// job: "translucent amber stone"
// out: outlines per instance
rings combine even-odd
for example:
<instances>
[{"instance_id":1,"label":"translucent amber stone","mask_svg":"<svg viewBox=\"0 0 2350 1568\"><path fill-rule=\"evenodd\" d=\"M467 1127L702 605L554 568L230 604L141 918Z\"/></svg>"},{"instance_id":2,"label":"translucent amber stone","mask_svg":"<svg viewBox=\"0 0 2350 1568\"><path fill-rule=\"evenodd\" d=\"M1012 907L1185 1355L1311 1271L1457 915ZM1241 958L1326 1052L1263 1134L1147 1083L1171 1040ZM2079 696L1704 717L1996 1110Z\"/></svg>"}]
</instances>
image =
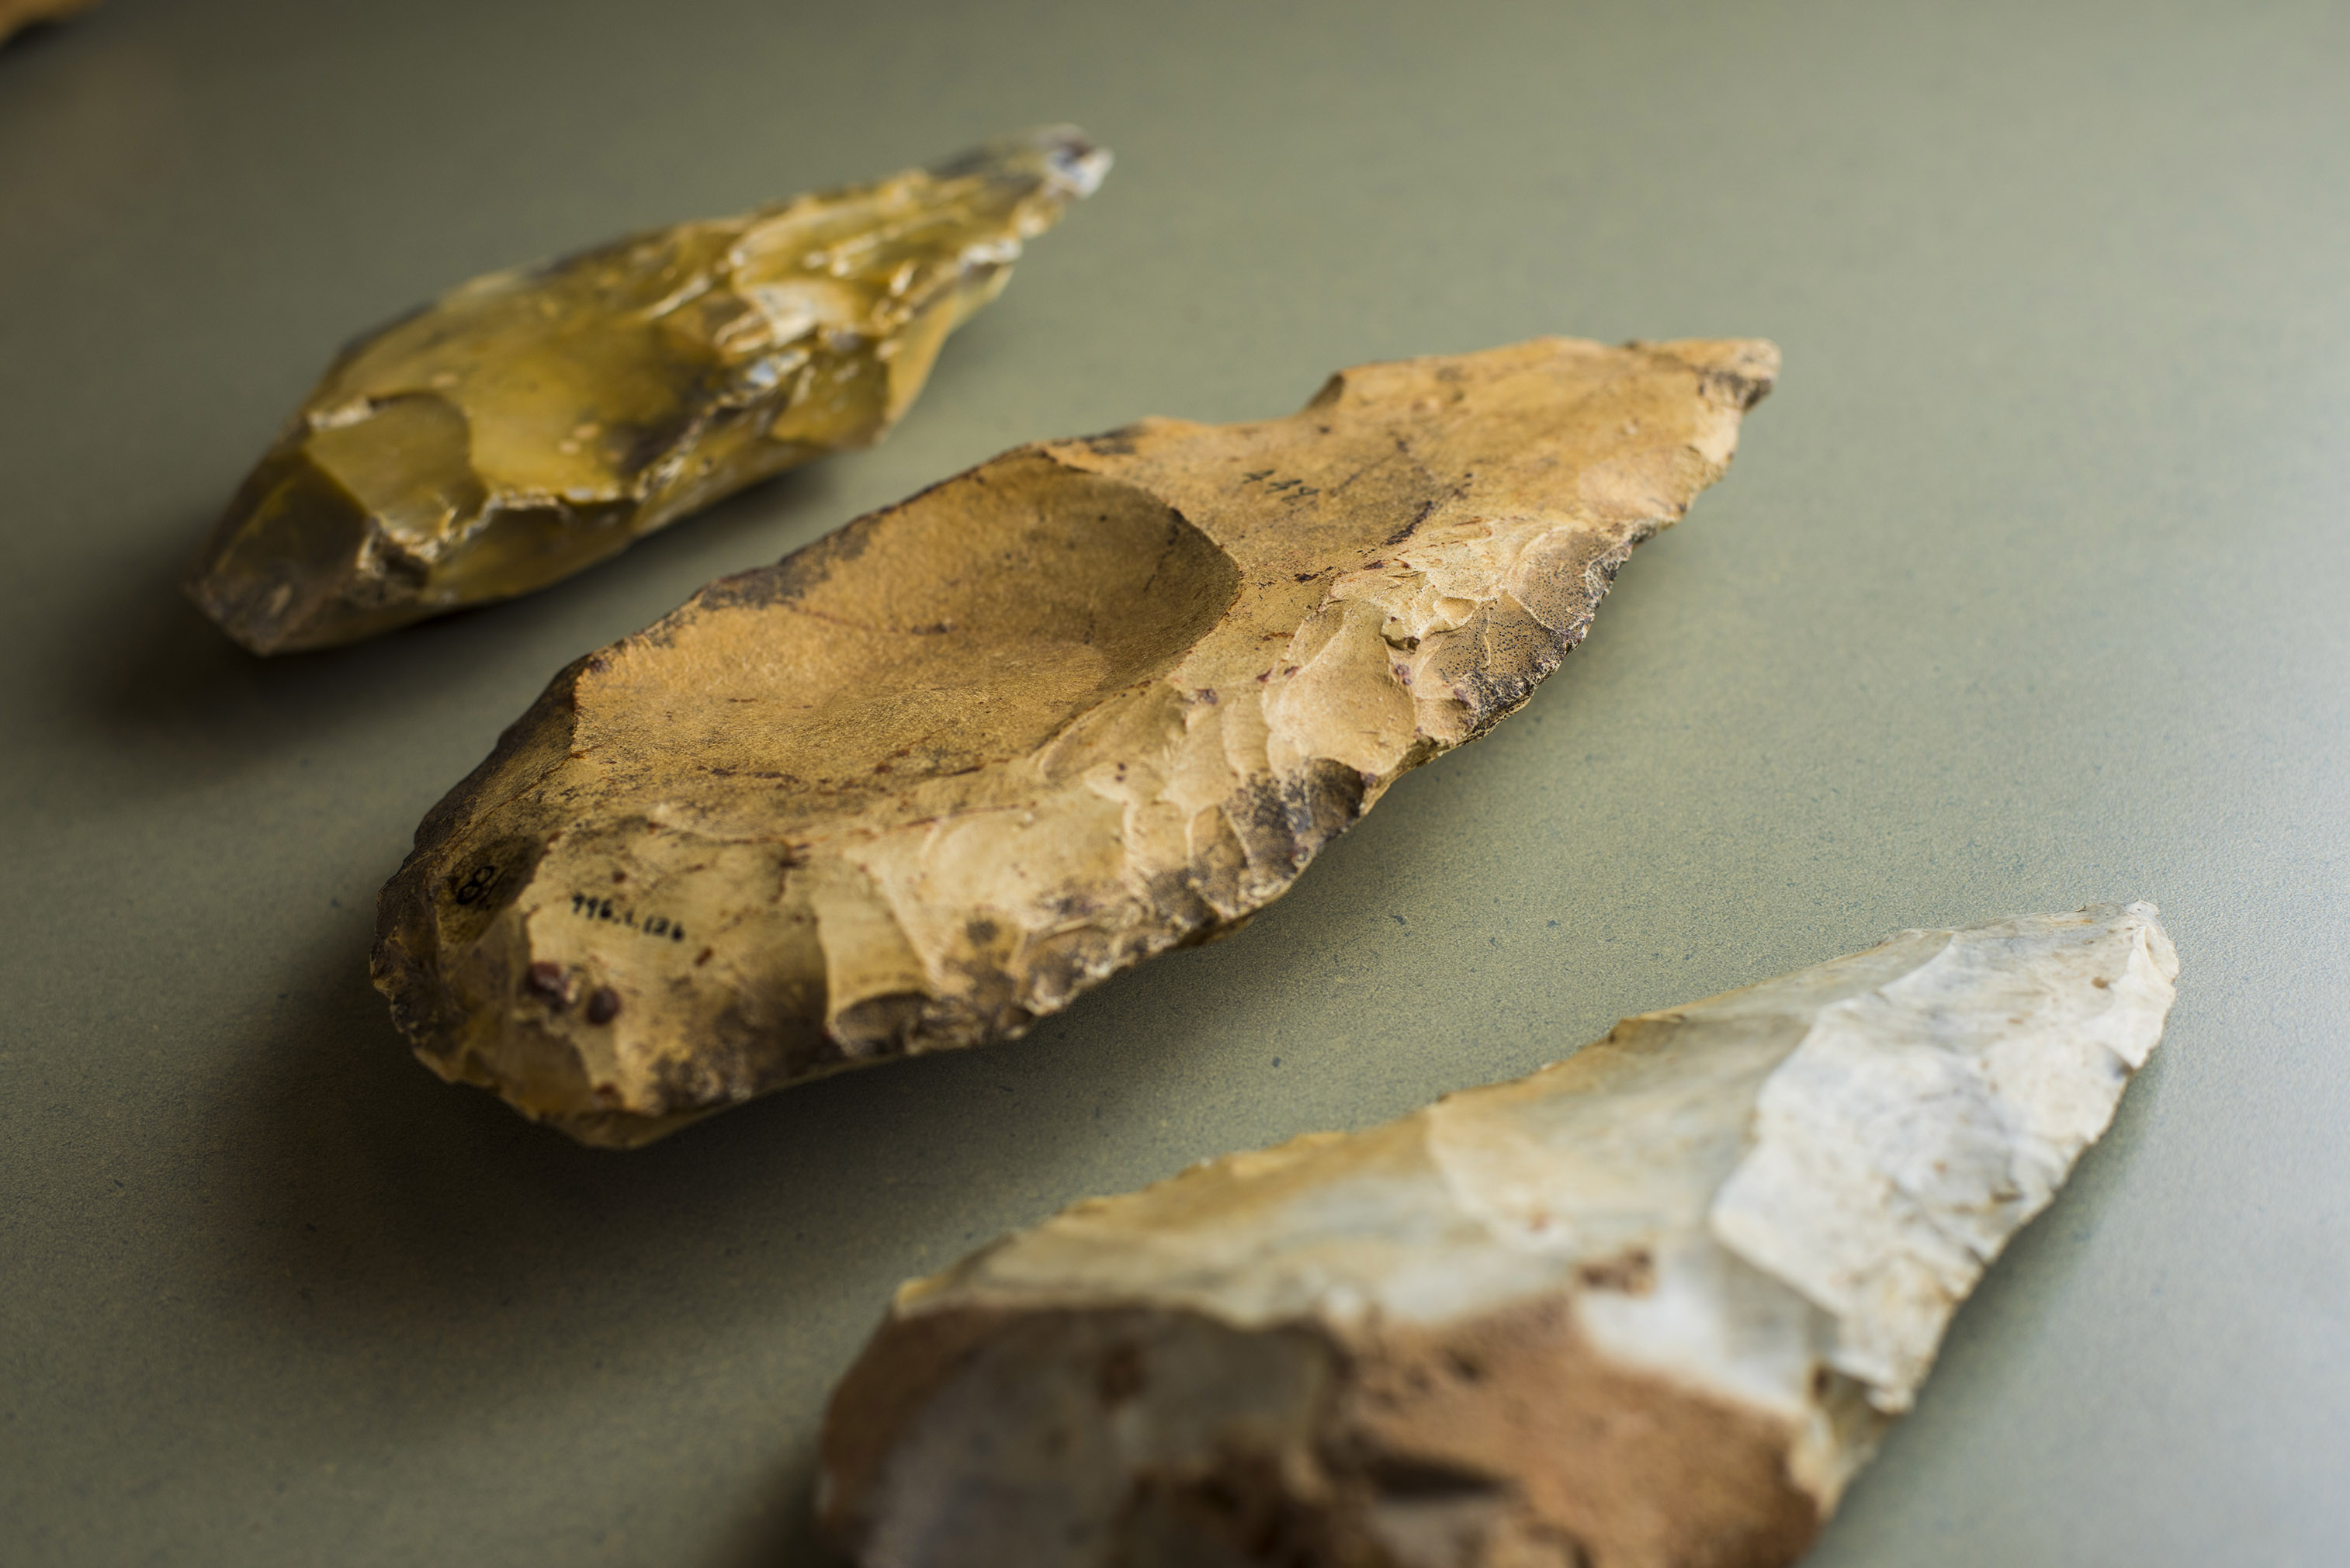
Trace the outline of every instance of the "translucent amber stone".
<instances>
[{"instance_id":1,"label":"translucent amber stone","mask_svg":"<svg viewBox=\"0 0 2350 1568\"><path fill-rule=\"evenodd\" d=\"M243 645L263 654L344 644L438 613L536 590L618 552L639 536L753 483L834 450L869 444L890 429L920 391L946 335L1000 291L1023 245L1099 182L1110 158L1071 128L1053 128L1003 140L938 165L740 214L633 235L552 263L485 275L353 344L338 358L235 496L188 583L197 604Z\"/></svg>"}]
</instances>

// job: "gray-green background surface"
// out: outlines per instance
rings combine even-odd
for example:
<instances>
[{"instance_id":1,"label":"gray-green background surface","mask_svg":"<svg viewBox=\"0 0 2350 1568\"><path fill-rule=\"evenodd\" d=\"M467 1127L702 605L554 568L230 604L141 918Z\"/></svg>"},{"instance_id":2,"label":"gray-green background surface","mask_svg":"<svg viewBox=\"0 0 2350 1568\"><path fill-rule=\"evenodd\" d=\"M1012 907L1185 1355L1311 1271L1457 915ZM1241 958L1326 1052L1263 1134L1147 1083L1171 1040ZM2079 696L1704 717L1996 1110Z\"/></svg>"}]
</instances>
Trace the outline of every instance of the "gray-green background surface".
<instances>
[{"instance_id":1,"label":"gray-green background surface","mask_svg":"<svg viewBox=\"0 0 2350 1568\"><path fill-rule=\"evenodd\" d=\"M10 1564L747 1564L818 1562L806 1507L820 1401L899 1281L1072 1199L1312 1127L1362 1124L1559 1055L1623 1015L1761 979L1917 926L2134 896L2160 901L2186 963L2168 1038L2106 1141L1957 1320L1936 1377L1811 1560L1825 1565L2341 1563L2350 1534L2350 12L2338 5L996 5L120 0L0 55L0 1557ZM649 622L711 576L764 561L1014 442L1166 413L1218 421L1286 412L1340 364L1554 333L1772 336L1787 358L1727 482L1627 567L1587 645L1496 734L1412 777L1244 934L1115 981L1020 1044L803 1087L626 1157L580 1150L410 1061L364 976L373 898L422 813L567 659ZM235 482L343 338L476 271L920 161L999 130L1066 118L1116 147L1118 168L947 350L930 392L890 441L754 492L556 591L332 655L253 661L178 601L172 581Z\"/></svg>"}]
</instances>

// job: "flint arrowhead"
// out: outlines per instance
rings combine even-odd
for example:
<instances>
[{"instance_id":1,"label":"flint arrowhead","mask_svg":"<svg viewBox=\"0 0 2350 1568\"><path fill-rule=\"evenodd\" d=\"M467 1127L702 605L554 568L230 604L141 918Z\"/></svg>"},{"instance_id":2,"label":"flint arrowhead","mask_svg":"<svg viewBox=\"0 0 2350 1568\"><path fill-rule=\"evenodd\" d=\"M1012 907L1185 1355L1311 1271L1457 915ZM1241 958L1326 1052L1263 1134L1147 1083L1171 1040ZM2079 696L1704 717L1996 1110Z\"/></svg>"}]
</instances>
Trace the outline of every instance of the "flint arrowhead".
<instances>
[{"instance_id":1,"label":"flint arrowhead","mask_svg":"<svg viewBox=\"0 0 2350 1568\"><path fill-rule=\"evenodd\" d=\"M594 1143L639 1143L695 1116L822 1073L1014 1035L1120 969L1231 929L1274 898L1405 770L1480 733L1518 706L1583 636L1620 562L1726 469L1742 413L1772 383L1777 350L1757 341L1603 346L1548 338L1480 353L1367 366L1340 374L1299 414L1222 428L1156 419L1107 435L1022 447L764 569L716 582L667 619L566 670L482 766L435 808L380 902L376 979L424 1061Z\"/></svg>"},{"instance_id":2,"label":"flint arrowhead","mask_svg":"<svg viewBox=\"0 0 2350 1568\"><path fill-rule=\"evenodd\" d=\"M347 348L238 492L187 583L198 606L243 645L263 654L348 643L427 617L541 588L739 489L822 454L878 441L915 400L948 333L1002 290L1024 241L1051 227L1069 201L1094 190L1110 160L1071 128L1054 128L997 141L946 163L726 218L639 234L553 263L482 276Z\"/></svg>"},{"instance_id":3,"label":"flint arrowhead","mask_svg":"<svg viewBox=\"0 0 2350 1568\"><path fill-rule=\"evenodd\" d=\"M836 1394L826 1425L820 1506L828 1530L871 1568L1097 1568L1141 1563L1245 1568L1687 1568L1794 1563L1926 1375L1952 1312L2017 1230L2045 1207L2159 1038L2178 966L2150 904L1914 932L1773 982L1623 1022L1604 1040L1523 1080L1462 1092L1388 1125L1211 1161L1141 1192L1079 1204L899 1293L887 1319Z\"/></svg>"}]
</instances>

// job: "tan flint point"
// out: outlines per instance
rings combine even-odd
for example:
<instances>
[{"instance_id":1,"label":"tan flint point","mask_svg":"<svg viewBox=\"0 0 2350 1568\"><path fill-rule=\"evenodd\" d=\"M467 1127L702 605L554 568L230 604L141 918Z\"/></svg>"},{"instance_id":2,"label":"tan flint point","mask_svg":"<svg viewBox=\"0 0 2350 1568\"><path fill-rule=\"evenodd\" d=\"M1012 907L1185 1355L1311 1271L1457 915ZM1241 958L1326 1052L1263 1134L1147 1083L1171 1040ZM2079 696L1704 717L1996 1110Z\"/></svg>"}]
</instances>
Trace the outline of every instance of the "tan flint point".
<instances>
[{"instance_id":1,"label":"tan flint point","mask_svg":"<svg viewBox=\"0 0 2350 1568\"><path fill-rule=\"evenodd\" d=\"M754 1095L837 1070L1013 1036L1122 968L1231 930L1276 896L1404 771L1479 734L1520 705L1584 634L1619 564L1726 470L1743 413L1772 385L1777 350L1752 340L1604 346L1558 338L1345 370L1296 415L1224 427L1155 419L1106 435L1021 447L763 569L715 582L670 618L572 666L425 821L410 860L381 895L375 977L422 1059L590 1142L629 1145Z\"/></svg>"}]
</instances>

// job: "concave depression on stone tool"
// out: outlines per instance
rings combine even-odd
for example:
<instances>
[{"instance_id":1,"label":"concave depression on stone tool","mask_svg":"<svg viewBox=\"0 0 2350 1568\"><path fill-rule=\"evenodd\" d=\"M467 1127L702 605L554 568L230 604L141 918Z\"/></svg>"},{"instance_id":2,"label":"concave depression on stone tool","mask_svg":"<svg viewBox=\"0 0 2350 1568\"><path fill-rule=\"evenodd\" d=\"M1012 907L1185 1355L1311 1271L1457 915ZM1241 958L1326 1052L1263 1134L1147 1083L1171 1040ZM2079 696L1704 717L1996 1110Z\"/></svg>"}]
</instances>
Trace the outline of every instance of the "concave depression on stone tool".
<instances>
[{"instance_id":1,"label":"concave depression on stone tool","mask_svg":"<svg viewBox=\"0 0 2350 1568\"><path fill-rule=\"evenodd\" d=\"M1340 373L1297 415L1228 427L1153 419L1109 434L1021 447L763 569L716 582L660 623L571 666L422 824L412 856L381 896L375 976L422 1059L590 1142L629 1145L759 1093L843 1068L1012 1036L1121 968L1229 930L1274 898L1405 770L1476 735L1517 707L1582 637L1619 563L1727 469L1742 414L1772 385L1777 350L1756 340L1601 345L1553 337L1470 354L1370 365Z\"/></svg>"},{"instance_id":2,"label":"concave depression on stone tool","mask_svg":"<svg viewBox=\"0 0 2350 1568\"><path fill-rule=\"evenodd\" d=\"M1144 1191L1084 1202L899 1292L887 1320L837 1392L827 1420L820 1505L828 1530L870 1568L1109 1568L1143 1563L1291 1568L1770 1568L1795 1561L1925 1377L1954 1309L2101 1133L2162 1032L2178 961L2149 904L1899 933L1877 947L1745 990L1624 1021L1603 1041L1523 1079L1462 1092L1392 1123L1204 1163Z\"/></svg>"},{"instance_id":3,"label":"concave depression on stone tool","mask_svg":"<svg viewBox=\"0 0 2350 1568\"><path fill-rule=\"evenodd\" d=\"M448 610L532 591L620 551L636 539L754 482L831 452L870 444L894 425L920 390L947 335L1003 289L1024 241L1051 228L1069 202L1096 189L1110 159L1071 127L1010 136L935 166L723 218L637 234L555 262L477 278L346 348L234 499L187 585L197 604L236 639L262 654L343 644Z\"/></svg>"}]
</instances>

